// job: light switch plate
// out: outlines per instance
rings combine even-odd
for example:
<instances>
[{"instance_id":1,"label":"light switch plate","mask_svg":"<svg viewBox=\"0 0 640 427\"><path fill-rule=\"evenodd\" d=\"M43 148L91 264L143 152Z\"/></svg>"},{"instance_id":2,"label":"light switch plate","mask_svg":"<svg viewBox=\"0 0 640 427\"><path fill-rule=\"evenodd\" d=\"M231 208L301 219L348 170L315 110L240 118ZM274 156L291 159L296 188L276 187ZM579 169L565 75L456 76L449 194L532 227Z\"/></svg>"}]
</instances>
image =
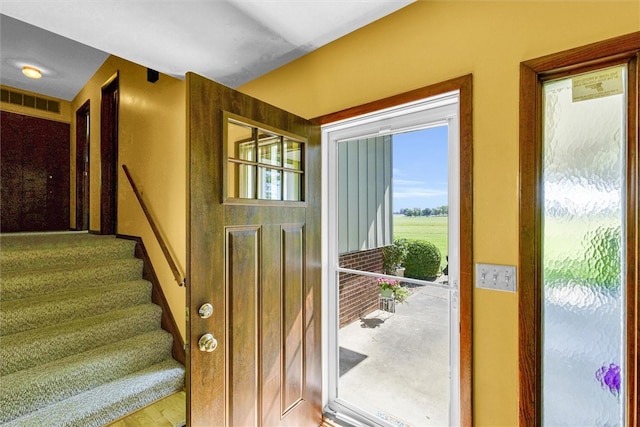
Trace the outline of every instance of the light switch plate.
<instances>
[{"instance_id":1,"label":"light switch plate","mask_svg":"<svg viewBox=\"0 0 640 427\"><path fill-rule=\"evenodd\" d=\"M510 292L516 292L517 284L516 267L508 265L484 264L477 263L476 266L475 277L476 287L485 289L498 290Z\"/></svg>"}]
</instances>

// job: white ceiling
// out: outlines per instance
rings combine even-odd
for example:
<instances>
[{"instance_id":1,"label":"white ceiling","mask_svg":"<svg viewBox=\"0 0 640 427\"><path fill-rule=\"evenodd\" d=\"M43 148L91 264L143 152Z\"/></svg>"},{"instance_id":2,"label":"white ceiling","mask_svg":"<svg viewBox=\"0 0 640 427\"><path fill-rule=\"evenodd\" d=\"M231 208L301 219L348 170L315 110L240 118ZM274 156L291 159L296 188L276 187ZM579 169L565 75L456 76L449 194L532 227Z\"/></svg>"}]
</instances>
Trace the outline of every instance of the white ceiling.
<instances>
[{"instance_id":1,"label":"white ceiling","mask_svg":"<svg viewBox=\"0 0 640 427\"><path fill-rule=\"evenodd\" d=\"M0 82L5 85L71 101L110 53L177 78L183 77L189 70L232 87L239 86L389 14L416 0L86 0L0 0ZM21 73L21 65L34 65L44 72L41 80L26 79Z\"/></svg>"}]
</instances>

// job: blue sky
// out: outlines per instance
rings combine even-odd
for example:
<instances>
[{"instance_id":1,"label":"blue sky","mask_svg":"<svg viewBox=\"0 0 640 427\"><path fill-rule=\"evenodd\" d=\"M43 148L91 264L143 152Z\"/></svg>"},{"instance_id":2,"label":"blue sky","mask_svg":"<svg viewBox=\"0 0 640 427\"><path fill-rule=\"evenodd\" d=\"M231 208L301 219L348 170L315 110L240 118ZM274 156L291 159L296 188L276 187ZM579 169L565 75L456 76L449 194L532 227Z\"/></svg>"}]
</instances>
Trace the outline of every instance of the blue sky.
<instances>
[{"instance_id":1,"label":"blue sky","mask_svg":"<svg viewBox=\"0 0 640 427\"><path fill-rule=\"evenodd\" d=\"M393 211L397 212L404 208L431 208L449 204L447 198L448 180L447 125L439 127L393 135Z\"/></svg>"}]
</instances>

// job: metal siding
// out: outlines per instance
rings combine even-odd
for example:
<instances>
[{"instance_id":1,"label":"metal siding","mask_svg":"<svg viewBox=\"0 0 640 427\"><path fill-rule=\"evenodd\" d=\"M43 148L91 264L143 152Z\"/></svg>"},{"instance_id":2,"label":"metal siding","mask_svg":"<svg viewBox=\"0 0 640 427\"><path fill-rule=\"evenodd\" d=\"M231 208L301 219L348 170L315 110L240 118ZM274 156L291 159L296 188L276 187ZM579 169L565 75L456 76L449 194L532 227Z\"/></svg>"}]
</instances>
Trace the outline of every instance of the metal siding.
<instances>
[{"instance_id":1,"label":"metal siding","mask_svg":"<svg viewBox=\"0 0 640 427\"><path fill-rule=\"evenodd\" d=\"M338 143L338 159L339 205L338 209L339 253L343 253L371 249L391 244L392 240L392 190L392 136L382 136Z\"/></svg>"}]
</instances>

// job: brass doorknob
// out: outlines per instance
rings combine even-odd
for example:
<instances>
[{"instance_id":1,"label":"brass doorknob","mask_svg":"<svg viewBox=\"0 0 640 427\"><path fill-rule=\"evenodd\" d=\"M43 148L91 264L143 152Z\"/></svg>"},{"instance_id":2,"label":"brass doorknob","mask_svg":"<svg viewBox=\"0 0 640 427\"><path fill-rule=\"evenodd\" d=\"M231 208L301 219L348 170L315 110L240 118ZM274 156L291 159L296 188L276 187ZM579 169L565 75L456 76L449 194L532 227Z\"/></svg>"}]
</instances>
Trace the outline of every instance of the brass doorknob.
<instances>
[{"instance_id":1,"label":"brass doorknob","mask_svg":"<svg viewBox=\"0 0 640 427\"><path fill-rule=\"evenodd\" d=\"M204 303L199 309L198 312L199 316L203 319L206 319L212 316L213 312L213 308L212 304L208 303Z\"/></svg>"},{"instance_id":2,"label":"brass doorknob","mask_svg":"<svg viewBox=\"0 0 640 427\"><path fill-rule=\"evenodd\" d=\"M216 349L218 344L217 341L212 334L208 333L199 338L198 345L200 351L207 352L212 352Z\"/></svg>"}]
</instances>

